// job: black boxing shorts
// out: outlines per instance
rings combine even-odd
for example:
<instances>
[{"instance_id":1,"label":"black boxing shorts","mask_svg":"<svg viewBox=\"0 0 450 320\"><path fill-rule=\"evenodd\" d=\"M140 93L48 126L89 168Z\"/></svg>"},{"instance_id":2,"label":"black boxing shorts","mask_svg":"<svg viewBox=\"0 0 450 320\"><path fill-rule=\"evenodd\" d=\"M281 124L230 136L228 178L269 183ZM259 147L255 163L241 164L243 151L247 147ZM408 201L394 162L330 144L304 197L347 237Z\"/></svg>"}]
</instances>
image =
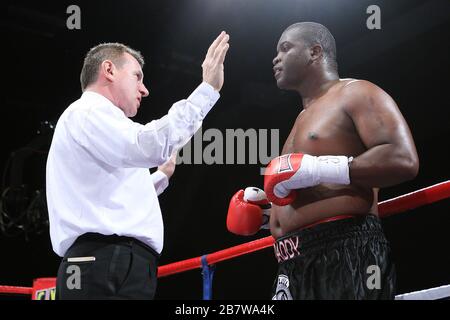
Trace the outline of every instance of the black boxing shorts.
<instances>
[{"instance_id":1,"label":"black boxing shorts","mask_svg":"<svg viewBox=\"0 0 450 320\"><path fill-rule=\"evenodd\" d=\"M350 300L359 299L394 299L396 282L395 268L391 258L390 246L383 232L379 218L373 215L358 215L329 222L319 223L296 232L277 239L274 245L275 255L279 264L277 276L273 285L272 300L299 300L322 299L330 300L341 299Z\"/></svg>"}]
</instances>

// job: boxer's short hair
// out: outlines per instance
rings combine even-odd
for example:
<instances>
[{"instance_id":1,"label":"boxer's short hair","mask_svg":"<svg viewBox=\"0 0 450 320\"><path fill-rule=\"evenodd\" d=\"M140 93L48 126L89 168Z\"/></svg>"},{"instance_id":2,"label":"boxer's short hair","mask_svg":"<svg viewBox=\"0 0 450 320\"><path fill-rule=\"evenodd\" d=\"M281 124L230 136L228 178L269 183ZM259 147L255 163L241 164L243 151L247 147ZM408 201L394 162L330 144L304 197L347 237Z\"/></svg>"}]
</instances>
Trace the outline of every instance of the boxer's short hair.
<instances>
[{"instance_id":1,"label":"boxer's short hair","mask_svg":"<svg viewBox=\"0 0 450 320\"><path fill-rule=\"evenodd\" d=\"M332 67L337 71L337 63L336 44L335 39L329 30L324 26L318 23L312 22L299 22L301 23L296 23L288 27L285 31L292 29L297 29L299 36L307 45L312 46L318 43L322 48L328 64Z\"/></svg>"}]
</instances>

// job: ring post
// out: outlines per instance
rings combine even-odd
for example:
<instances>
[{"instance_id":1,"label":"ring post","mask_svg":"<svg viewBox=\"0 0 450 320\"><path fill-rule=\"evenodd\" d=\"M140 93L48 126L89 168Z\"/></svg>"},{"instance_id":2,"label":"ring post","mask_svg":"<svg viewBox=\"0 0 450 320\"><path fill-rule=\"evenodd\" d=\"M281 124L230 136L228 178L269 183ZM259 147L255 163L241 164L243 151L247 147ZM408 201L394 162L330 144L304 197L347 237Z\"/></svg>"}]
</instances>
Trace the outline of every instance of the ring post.
<instances>
[{"instance_id":1,"label":"ring post","mask_svg":"<svg viewBox=\"0 0 450 320\"><path fill-rule=\"evenodd\" d=\"M203 286L203 300L211 300L212 298L212 283L214 272L214 266L209 266L207 260L207 255L203 255L201 258L202 266Z\"/></svg>"}]
</instances>

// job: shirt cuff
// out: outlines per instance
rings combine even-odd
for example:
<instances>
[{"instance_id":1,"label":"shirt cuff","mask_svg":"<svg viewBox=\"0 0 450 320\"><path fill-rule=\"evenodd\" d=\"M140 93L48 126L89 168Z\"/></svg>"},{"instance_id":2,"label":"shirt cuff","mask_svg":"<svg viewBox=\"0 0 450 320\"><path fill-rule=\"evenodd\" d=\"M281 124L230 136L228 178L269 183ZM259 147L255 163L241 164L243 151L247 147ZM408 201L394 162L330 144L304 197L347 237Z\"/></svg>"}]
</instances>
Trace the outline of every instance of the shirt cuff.
<instances>
[{"instance_id":1,"label":"shirt cuff","mask_svg":"<svg viewBox=\"0 0 450 320\"><path fill-rule=\"evenodd\" d=\"M211 85L203 81L192 93L187 99L195 105L200 106L201 110L201 115L203 119L212 108L218 100L220 96L219 92L214 89Z\"/></svg>"},{"instance_id":2,"label":"shirt cuff","mask_svg":"<svg viewBox=\"0 0 450 320\"><path fill-rule=\"evenodd\" d=\"M158 170L151 174L151 177L156 191L158 196L162 193L163 193L166 188L168 187L169 183L169 179L162 171Z\"/></svg>"}]
</instances>

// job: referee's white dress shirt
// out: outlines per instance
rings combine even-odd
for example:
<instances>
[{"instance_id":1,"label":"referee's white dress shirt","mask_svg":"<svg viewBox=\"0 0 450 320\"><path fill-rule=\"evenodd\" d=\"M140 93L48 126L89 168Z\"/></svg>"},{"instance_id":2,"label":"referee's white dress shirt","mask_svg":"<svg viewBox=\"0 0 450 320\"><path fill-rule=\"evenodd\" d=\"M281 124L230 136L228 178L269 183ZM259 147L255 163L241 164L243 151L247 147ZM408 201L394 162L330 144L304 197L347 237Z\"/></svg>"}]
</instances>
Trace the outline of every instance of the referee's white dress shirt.
<instances>
[{"instance_id":1,"label":"referee's white dress shirt","mask_svg":"<svg viewBox=\"0 0 450 320\"><path fill-rule=\"evenodd\" d=\"M157 195L167 187L168 181L164 174L158 171L151 176L149 169L162 164L169 159L173 151L182 147L200 127L204 118L219 98L219 94L208 83L203 83L186 99L175 103L163 118L149 122L145 125L138 124L126 117L122 110L105 97L95 92L85 91L80 98L69 106L60 117L56 126L47 161L46 174L46 190L52 246L56 254L63 256L79 235L88 232L94 232L106 235L114 234L136 238L153 248L156 252L161 253L163 246L163 222Z\"/></svg>"}]
</instances>

